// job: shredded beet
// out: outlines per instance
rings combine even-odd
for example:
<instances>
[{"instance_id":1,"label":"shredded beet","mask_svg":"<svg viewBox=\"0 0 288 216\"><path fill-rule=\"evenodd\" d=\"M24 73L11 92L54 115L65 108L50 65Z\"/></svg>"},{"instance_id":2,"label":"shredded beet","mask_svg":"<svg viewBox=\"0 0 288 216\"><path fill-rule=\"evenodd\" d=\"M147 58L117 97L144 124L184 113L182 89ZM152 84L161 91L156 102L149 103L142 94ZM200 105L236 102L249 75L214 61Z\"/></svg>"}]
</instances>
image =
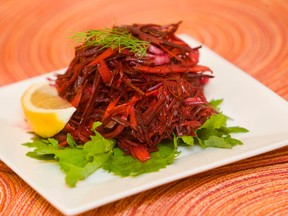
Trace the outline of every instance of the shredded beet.
<instances>
[{"instance_id":1,"label":"shredded beet","mask_svg":"<svg viewBox=\"0 0 288 216\"><path fill-rule=\"evenodd\" d=\"M191 48L174 34L180 23L163 26L152 24L141 25L137 24L114 27L112 28L125 28L134 36L142 40L148 41L150 45L145 56L139 56L127 49L120 49L104 48L100 46L80 46L75 49L75 56L66 72L57 76L55 84L60 96L68 100L77 110L66 126L55 138L59 140L61 145L66 145L66 136L69 132L78 143L84 143L90 139L92 124L96 121L101 121L102 125L96 129L106 138L113 138L117 140L117 145L125 152L143 162L150 158L150 153L157 150L157 144L165 139L171 139L172 132L178 136L187 135L195 136L195 132L210 116L216 112L209 104L204 96L203 89L209 78L213 77L209 68L205 66L198 65L199 47Z\"/></svg>"}]
</instances>

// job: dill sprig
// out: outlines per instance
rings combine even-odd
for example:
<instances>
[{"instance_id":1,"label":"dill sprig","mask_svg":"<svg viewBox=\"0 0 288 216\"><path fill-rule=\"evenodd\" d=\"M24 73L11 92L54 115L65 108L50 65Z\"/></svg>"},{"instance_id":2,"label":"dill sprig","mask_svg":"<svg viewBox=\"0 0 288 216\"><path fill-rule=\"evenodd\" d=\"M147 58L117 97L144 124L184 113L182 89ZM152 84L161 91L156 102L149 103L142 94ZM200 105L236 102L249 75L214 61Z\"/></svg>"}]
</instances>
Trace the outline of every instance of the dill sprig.
<instances>
[{"instance_id":1,"label":"dill sprig","mask_svg":"<svg viewBox=\"0 0 288 216\"><path fill-rule=\"evenodd\" d=\"M118 48L120 52L121 50L126 48L128 49L137 55L141 56L145 56L147 48L150 46L149 42L141 40L133 36L127 29L123 28L119 28L115 27L116 28L106 28L99 30L89 30L85 32L78 32L74 34L71 38L75 40L76 43L81 44L83 45L81 46L101 46L102 49L111 47L113 49Z\"/></svg>"}]
</instances>

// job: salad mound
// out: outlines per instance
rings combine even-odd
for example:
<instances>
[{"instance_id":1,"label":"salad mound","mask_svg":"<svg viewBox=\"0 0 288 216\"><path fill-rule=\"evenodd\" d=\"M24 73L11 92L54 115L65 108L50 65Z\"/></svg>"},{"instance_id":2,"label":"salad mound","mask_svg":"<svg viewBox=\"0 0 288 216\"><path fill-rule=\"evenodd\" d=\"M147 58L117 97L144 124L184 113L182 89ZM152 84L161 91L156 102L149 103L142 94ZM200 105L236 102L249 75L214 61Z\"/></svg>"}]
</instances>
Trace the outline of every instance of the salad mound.
<instances>
[{"instance_id":1,"label":"salad mound","mask_svg":"<svg viewBox=\"0 0 288 216\"><path fill-rule=\"evenodd\" d=\"M55 85L60 96L67 100L77 109L65 128L54 137L59 141L61 146L67 145L67 133L71 134L77 143L84 143L88 141L93 133L91 129L94 122L99 121L103 124L96 129L105 138L116 139L118 145L126 154L130 154L134 157L143 162L150 158L150 153L158 150L157 145L163 140L172 138L172 134L179 136L195 136L195 131L211 116L218 113L207 101L203 92L204 87L209 78L213 77L210 68L198 64L199 58L199 47L191 48L174 34L180 23L162 26L154 24L139 24L115 26L111 29L97 30L91 30L83 33L79 33L74 36L80 44L75 49L75 56L65 73L57 76Z\"/></svg>"},{"instance_id":2,"label":"salad mound","mask_svg":"<svg viewBox=\"0 0 288 216\"><path fill-rule=\"evenodd\" d=\"M62 171L66 174L65 181L71 187L75 187L78 181L83 180L100 168L106 171L122 177L131 176L136 176L146 173L155 172L174 162L175 157L179 156L178 145L188 146L199 145L203 148L211 147L224 148L231 148L243 142L232 137L230 133L249 132L244 128L236 126L232 127L227 126L228 117L218 110L222 100L207 101L204 94L204 88L209 79L213 77L211 69L198 64L200 47L191 48L174 34L180 23L163 26L152 24L139 24L116 26L110 29L94 30L78 33L73 36L79 44L75 49L75 56L65 73L56 75L56 79L51 83L61 98L73 105L76 109L69 121L61 131L52 137L45 138L36 136L29 142L22 144L35 149L25 154L30 157L41 160L57 161Z\"/></svg>"}]
</instances>

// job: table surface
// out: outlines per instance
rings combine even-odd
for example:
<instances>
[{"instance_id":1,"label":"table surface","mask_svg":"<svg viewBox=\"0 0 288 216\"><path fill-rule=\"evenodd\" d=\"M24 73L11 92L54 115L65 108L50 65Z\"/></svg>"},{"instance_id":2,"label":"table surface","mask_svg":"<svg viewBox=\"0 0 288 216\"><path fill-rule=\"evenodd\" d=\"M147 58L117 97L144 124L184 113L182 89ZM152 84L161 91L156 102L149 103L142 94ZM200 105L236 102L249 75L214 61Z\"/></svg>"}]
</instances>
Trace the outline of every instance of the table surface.
<instances>
[{"instance_id":1,"label":"table surface","mask_svg":"<svg viewBox=\"0 0 288 216\"><path fill-rule=\"evenodd\" d=\"M286 100L288 99L288 48L287 44L288 32L288 0L230 0L181 0L177 1L167 0L147 0L143 1L127 0L118 1L114 0L51 0L47 1L31 0L1 0L0 5L0 87L65 67L69 64L74 54L73 48L68 38L73 32L96 28L109 27L115 24L150 23L167 24L183 20L178 33L187 33L249 74ZM92 210L82 215L153 215L158 211L157 215L288 215L288 146L280 149L176 181L120 200ZM0 160L0 215L62 215L52 206L20 178Z\"/></svg>"}]
</instances>

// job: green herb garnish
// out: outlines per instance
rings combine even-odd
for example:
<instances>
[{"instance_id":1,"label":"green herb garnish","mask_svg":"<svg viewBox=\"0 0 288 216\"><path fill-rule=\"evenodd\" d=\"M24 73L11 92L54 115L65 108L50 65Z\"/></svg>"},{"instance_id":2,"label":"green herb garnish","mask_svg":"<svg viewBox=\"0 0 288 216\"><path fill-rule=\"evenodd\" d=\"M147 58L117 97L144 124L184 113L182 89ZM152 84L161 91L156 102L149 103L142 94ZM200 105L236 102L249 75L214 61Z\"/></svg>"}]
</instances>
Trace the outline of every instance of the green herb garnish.
<instances>
[{"instance_id":1,"label":"green herb garnish","mask_svg":"<svg viewBox=\"0 0 288 216\"><path fill-rule=\"evenodd\" d=\"M133 36L127 29L123 28L116 27L114 28L105 28L101 30L89 30L85 32L77 32L70 38L75 39L76 43L79 43L83 45L81 46L101 46L101 48L109 48L122 50L127 48L128 49L137 55L141 57L146 55L146 51L150 44L149 42L141 40Z\"/></svg>"}]
</instances>

